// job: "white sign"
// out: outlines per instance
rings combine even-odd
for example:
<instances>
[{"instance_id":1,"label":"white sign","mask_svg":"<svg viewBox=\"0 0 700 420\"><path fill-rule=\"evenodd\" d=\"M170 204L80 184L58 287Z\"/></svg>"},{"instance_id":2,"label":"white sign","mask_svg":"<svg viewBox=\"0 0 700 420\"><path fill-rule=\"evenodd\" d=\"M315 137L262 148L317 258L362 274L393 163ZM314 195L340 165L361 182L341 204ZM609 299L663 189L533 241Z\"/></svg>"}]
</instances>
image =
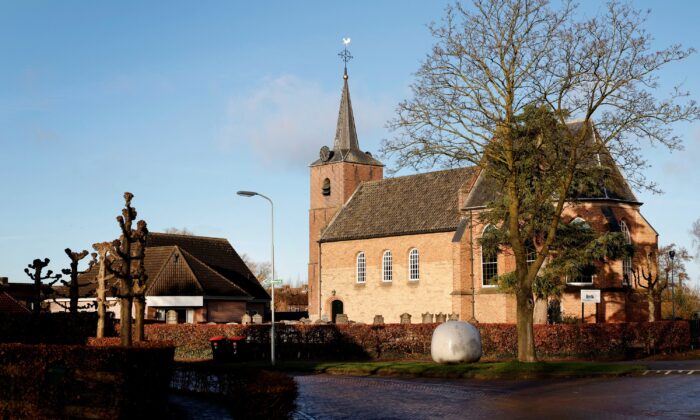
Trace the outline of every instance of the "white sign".
<instances>
[{"instance_id":1,"label":"white sign","mask_svg":"<svg viewBox=\"0 0 700 420\"><path fill-rule=\"evenodd\" d=\"M581 292L581 302L584 303L600 303L600 290L594 289L581 289L580 294Z\"/></svg>"}]
</instances>

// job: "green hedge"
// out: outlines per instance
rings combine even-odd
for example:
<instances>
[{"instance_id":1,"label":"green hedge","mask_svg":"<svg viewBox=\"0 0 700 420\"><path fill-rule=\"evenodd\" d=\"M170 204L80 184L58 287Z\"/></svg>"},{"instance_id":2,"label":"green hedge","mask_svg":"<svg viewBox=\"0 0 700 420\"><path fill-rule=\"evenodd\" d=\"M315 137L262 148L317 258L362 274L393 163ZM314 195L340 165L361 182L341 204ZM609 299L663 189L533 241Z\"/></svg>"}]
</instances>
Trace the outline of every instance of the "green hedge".
<instances>
[{"instance_id":1,"label":"green hedge","mask_svg":"<svg viewBox=\"0 0 700 420\"><path fill-rule=\"evenodd\" d=\"M71 345L48 345L0 344L0 418L30 418L34 419L73 418L99 418L106 419L129 418L142 418L161 413L165 405L172 370L174 350L171 345L152 345L148 348L98 347Z\"/></svg>"}]
</instances>

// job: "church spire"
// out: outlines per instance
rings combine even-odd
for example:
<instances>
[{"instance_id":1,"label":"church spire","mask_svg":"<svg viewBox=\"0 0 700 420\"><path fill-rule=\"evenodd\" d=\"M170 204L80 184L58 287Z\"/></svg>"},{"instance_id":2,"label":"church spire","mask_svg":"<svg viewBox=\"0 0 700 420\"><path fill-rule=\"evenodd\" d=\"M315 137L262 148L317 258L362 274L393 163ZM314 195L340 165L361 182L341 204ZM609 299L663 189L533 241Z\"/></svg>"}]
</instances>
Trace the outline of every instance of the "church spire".
<instances>
[{"instance_id":1,"label":"church spire","mask_svg":"<svg viewBox=\"0 0 700 420\"><path fill-rule=\"evenodd\" d=\"M349 92L347 66L348 61L353 58L346 46L351 42L351 38L343 38L344 49L338 54L344 63L344 75L343 73L344 84L342 93L334 143L334 152L339 153L351 150L360 150L356 131L354 117Z\"/></svg>"},{"instance_id":2,"label":"church spire","mask_svg":"<svg viewBox=\"0 0 700 420\"><path fill-rule=\"evenodd\" d=\"M345 69L344 78L344 84L341 98L333 150L337 153L350 150L359 150L359 145L356 130L352 106L349 91L347 69Z\"/></svg>"}]
</instances>

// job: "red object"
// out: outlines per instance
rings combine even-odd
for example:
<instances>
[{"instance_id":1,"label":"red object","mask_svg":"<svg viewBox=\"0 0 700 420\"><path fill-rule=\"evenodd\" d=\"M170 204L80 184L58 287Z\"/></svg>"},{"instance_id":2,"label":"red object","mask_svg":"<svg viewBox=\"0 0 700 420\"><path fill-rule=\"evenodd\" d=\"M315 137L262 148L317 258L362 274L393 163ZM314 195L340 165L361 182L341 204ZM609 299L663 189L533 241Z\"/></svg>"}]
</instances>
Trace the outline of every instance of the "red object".
<instances>
[{"instance_id":1,"label":"red object","mask_svg":"<svg viewBox=\"0 0 700 420\"><path fill-rule=\"evenodd\" d=\"M230 341L241 341L246 340L247 336L234 336L229 338Z\"/></svg>"},{"instance_id":2,"label":"red object","mask_svg":"<svg viewBox=\"0 0 700 420\"><path fill-rule=\"evenodd\" d=\"M215 341L219 341L226 340L226 337L222 335L223 336L219 336L211 337L209 340L213 342Z\"/></svg>"}]
</instances>

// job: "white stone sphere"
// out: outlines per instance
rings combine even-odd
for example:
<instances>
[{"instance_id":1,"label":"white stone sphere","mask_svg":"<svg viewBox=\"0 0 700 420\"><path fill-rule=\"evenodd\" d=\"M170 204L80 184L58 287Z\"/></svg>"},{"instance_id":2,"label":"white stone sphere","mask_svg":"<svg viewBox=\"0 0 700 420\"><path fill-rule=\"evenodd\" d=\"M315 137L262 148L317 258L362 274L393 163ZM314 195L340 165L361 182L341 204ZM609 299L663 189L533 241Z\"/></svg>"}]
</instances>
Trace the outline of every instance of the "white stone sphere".
<instances>
[{"instance_id":1,"label":"white stone sphere","mask_svg":"<svg viewBox=\"0 0 700 420\"><path fill-rule=\"evenodd\" d=\"M479 330L470 323L463 321L448 321L436 327L433 333L431 344L431 355L433 360L438 363L446 363L475 362L479 360L482 355L481 339Z\"/></svg>"}]
</instances>

